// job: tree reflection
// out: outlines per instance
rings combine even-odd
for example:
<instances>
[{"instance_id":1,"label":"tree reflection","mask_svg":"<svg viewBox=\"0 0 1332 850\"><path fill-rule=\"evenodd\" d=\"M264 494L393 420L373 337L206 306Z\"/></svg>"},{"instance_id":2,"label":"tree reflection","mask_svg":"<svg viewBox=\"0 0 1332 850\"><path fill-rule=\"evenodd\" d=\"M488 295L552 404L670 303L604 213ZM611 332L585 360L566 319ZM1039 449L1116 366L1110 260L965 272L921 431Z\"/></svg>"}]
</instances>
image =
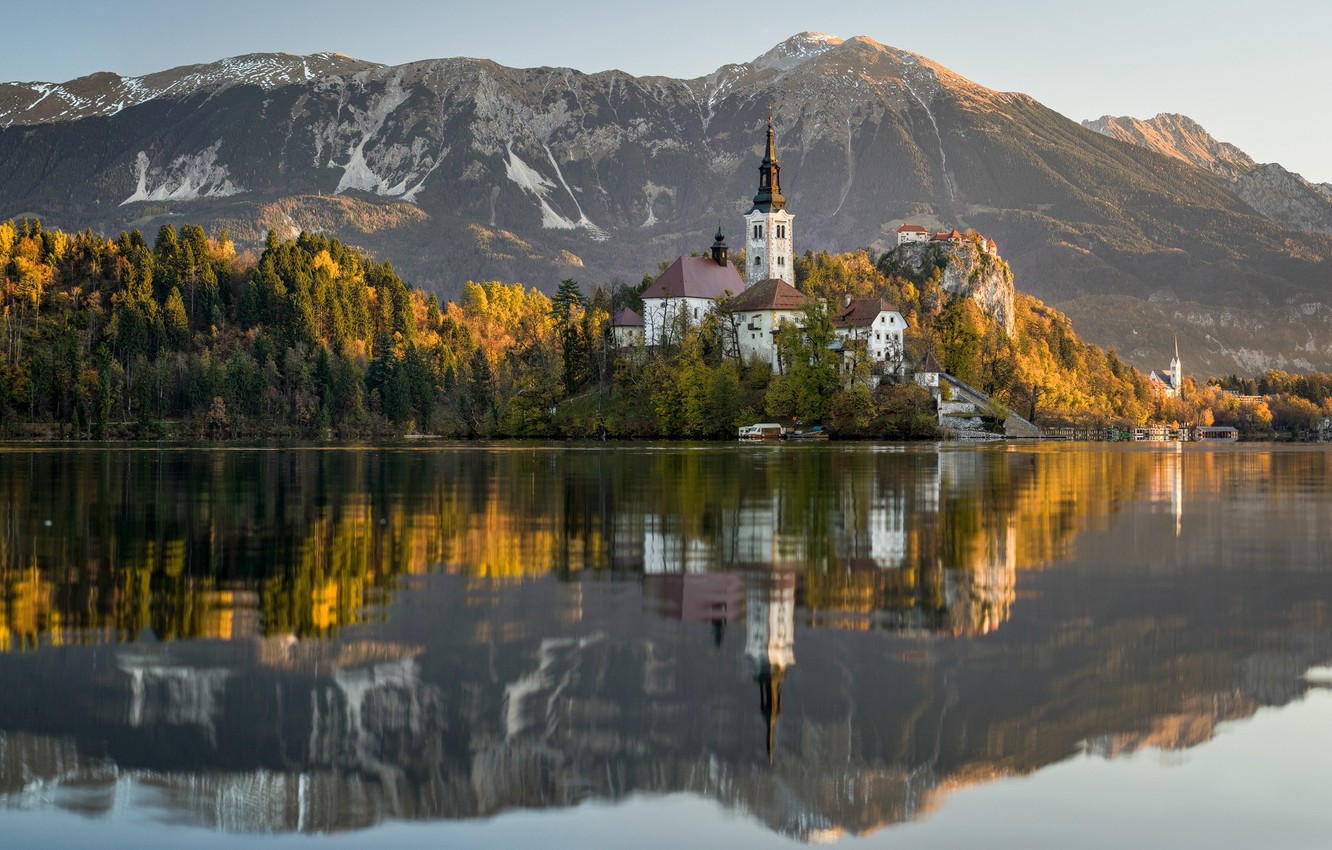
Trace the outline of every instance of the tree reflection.
<instances>
[{"instance_id":1,"label":"tree reflection","mask_svg":"<svg viewBox=\"0 0 1332 850\"><path fill-rule=\"evenodd\" d=\"M237 637L279 634L316 637L381 614L403 576L441 571L501 582L605 570L661 575L761 569L795 571L802 621L823 626L986 634L1011 617L1017 573L1067 556L1073 538L1143 492L1169 505L1178 523L1187 489L1204 489L1234 473L1214 468L1212 454L1192 456L1187 481L1180 456L1144 452L868 451L862 448L605 450L508 447L370 451L10 451L0 460L0 499L9 531L0 541L0 647L13 649L86 641ZM1247 458L1270 467L1245 471L1246 482L1313 473L1272 466L1271 455Z\"/></svg>"},{"instance_id":2,"label":"tree reflection","mask_svg":"<svg viewBox=\"0 0 1332 850\"><path fill-rule=\"evenodd\" d=\"M0 795L5 803L111 809L128 783L157 788L172 819L243 830L323 830L362 827L390 818L460 818L642 794L694 792L751 813L770 828L805 840L869 831L931 811L954 787L1035 770L1072 755L1193 746L1209 739L1218 723L1300 697L1303 670L1332 656L1328 598L1329 461L1321 452L1053 448L885 451L870 447L512 447L384 450L9 452L0 457L2 619L0 665Z\"/></svg>"}]
</instances>

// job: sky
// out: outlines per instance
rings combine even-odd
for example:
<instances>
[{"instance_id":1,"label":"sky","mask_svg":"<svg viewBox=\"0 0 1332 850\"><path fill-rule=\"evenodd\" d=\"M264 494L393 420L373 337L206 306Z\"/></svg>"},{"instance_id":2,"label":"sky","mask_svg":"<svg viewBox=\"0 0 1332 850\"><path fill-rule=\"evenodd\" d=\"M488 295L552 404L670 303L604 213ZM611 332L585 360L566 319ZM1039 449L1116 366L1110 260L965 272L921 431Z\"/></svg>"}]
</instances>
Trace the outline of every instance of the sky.
<instances>
[{"instance_id":1,"label":"sky","mask_svg":"<svg viewBox=\"0 0 1332 850\"><path fill-rule=\"evenodd\" d=\"M953 0L945 4L893 0L767 0L757 3L687 0L647 3L600 0L501 0L489 3L448 0L324 0L314 3L279 0L234 0L208 5L159 0L41 0L5 10L11 34L0 51L0 81L63 81L100 70L134 75L251 52L336 52L387 64L455 56L484 57L514 67L565 66L589 72L616 68L636 75L701 76L726 63L749 61L795 33L813 29L845 38L860 35L923 55L991 89L1023 92L1076 121L1108 114L1148 118L1160 112L1182 112L1261 162L1278 162L1316 182L1332 182L1332 4L1303 0L1267 5L1229 0L1092 3Z\"/></svg>"}]
</instances>

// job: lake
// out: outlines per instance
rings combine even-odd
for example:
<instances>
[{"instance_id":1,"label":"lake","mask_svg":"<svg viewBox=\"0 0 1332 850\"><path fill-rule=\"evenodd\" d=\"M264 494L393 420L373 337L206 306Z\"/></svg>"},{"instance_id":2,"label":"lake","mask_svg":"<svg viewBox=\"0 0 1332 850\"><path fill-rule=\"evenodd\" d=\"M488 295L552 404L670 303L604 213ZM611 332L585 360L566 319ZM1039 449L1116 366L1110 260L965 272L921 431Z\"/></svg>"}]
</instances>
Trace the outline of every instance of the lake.
<instances>
[{"instance_id":1,"label":"lake","mask_svg":"<svg viewBox=\"0 0 1332 850\"><path fill-rule=\"evenodd\" d=\"M1258 445L926 445L434 444L358 448L7 447L0 450L0 828L6 846L215 847L753 847L837 841L847 846L1326 847L1332 743L1332 464L1325 448Z\"/></svg>"}]
</instances>

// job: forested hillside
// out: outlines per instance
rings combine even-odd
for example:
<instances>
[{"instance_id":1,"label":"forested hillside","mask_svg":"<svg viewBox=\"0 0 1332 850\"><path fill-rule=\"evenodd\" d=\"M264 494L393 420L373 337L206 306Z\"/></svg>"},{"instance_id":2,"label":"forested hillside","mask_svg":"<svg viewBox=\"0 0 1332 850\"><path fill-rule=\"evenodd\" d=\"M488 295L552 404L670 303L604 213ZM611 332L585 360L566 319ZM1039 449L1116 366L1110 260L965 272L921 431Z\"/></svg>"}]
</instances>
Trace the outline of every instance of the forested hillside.
<instances>
[{"instance_id":1,"label":"forested hillside","mask_svg":"<svg viewBox=\"0 0 1332 850\"><path fill-rule=\"evenodd\" d=\"M553 298L519 283L467 283L459 301L444 304L403 282L389 262L378 263L334 239L307 233L287 242L270 235L262 252L237 252L224 230L209 236L200 226L162 226L150 244L137 230L112 239L89 232L70 234L27 221L0 223L0 331L0 427L7 436L109 437L312 438L402 435L728 438L739 424L771 419L825 425L837 436L899 438L935 436L930 396L911 382L886 382L872 392L866 363L847 372L835 350L828 305L810 310L803 329L785 328L777 338L782 369L730 357L728 321L720 310L679 331L670 347L616 349L608 317L622 306L637 306L643 285L608 288L565 280ZM902 268L891 253L877 258L863 251L842 255L808 253L796 263L799 288L835 307L846 297L880 296L895 303L908 321L907 363L932 353L958 378L995 397L997 419L1010 409L1041 424L1136 424L1156 420L1233 422L1252 429L1309 427L1323 409L1325 380L1270 374L1263 383L1286 401L1243 408L1218 388L1187 387L1183 399L1166 402L1154 395L1143 375L1113 354L1079 340L1066 317L1027 296L1017 295L1011 334L964 296L948 294L940 285L948 260L942 253L920 268Z\"/></svg>"}]
</instances>

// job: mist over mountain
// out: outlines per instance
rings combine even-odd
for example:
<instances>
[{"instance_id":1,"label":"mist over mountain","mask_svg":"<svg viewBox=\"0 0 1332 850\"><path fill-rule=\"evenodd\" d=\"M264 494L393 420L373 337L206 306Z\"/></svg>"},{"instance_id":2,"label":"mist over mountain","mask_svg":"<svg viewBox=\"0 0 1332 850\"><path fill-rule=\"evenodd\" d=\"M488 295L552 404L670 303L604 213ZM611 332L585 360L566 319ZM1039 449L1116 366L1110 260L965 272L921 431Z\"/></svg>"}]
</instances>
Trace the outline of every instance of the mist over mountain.
<instances>
[{"instance_id":1,"label":"mist over mountain","mask_svg":"<svg viewBox=\"0 0 1332 850\"><path fill-rule=\"evenodd\" d=\"M996 240L1019 286L1071 315L1081 333L1142 366L1161 366L1178 334L1186 372L1332 367L1332 308L1327 291L1332 241L1319 221L1269 208L1301 186L1192 128L1149 127L1161 138L1145 147L1146 129L1101 133L1065 118L1025 95L992 91L918 55L865 39L802 33L755 59L688 80L556 68L512 69L483 59L453 58L386 67L337 55L255 55L130 79L102 73L63 84L0 83L0 218L37 214L53 226L115 231L185 220L227 227L240 244L304 229L325 231L387 258L413 283L452 296L467 279L521 280L550 291L565 276L587 284L638 280L661 260L706 247L719 222L735 244L755 186L766 122L771 109L798 251L892 247L901 222L977 229ZM1327 188L1307 184L1309 197L1332 204Z\"/></svg>"}]
</instances>

